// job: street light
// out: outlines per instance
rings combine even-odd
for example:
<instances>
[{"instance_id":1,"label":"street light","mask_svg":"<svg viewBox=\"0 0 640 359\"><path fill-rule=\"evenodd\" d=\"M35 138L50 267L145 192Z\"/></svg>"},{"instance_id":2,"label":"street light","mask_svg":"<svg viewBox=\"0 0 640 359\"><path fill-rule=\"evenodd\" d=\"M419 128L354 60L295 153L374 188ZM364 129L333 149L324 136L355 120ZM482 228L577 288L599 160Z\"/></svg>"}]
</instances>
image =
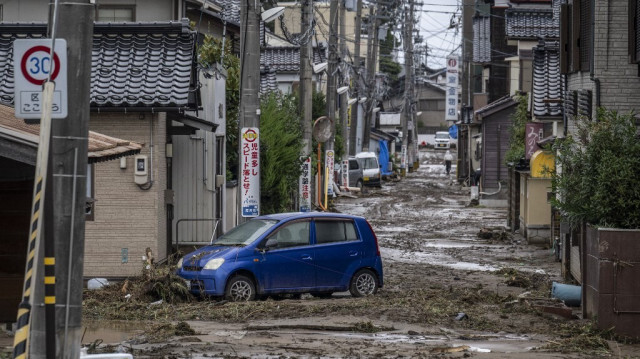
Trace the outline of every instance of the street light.
<instances>
[{"instance_id":1,"label":"street light","mask_svg":"<svg viewBox=\"0 0 640 359\"><path fill-rule=\"evenodd\" d=\"M367 97L362 97L357 101L360 103L364 103L367 99Z\"/></svg>"},{"instance_id":2,"label":"street light","mask_svg":"<svg viewBox=\"0 0 640 359\"><path fill-rule=\"evenodd\" d=\"M348 105L352 105L358 101L358 99L357 98L353 98L348 100Z\"/></svg>"},{"instance_id":3,"label":"street light","mask_svg":"<svg viewBox=\"0 0 640 359\"><path fill-rule=\"evenodd\" d=\"M273 21L283 13L285 9L285 7L274 7L272 8L267 10L261 13L261 19L266 23Z\"/></svg>"},{"instance_id":4,"label":"street light","mask_svg":"<svg viewBox=\"0 0 640 359\"><path fill-rule=\"evenodd\" d=\"M380 107L375 107L374 109L373 107L372 113L376 113L380 111L381 110Z\"/></svg>"},{"instance_id":5,"label":"street light","mask_svg":"<svg viewBox=\"0 0 640 359\"><path fill-rule=\"evenodd\" d=\"M322 62L324 63L319 63L314 65L313 68L313 72L316 73L316 74L326 70L328 63L326 62Z\"/></svg>"},{"instance_id":6,"label":"street light","mask_svg":"<svg viewBox=\"0 0 640 359\"><path fill-rule=\"evenodd\" d=\"M341 95L342 94L346 93L349 89L349 87L347 86L342 86L344 87L340 87L337 89L337 93Z\"/></svg>"}]
</instances>

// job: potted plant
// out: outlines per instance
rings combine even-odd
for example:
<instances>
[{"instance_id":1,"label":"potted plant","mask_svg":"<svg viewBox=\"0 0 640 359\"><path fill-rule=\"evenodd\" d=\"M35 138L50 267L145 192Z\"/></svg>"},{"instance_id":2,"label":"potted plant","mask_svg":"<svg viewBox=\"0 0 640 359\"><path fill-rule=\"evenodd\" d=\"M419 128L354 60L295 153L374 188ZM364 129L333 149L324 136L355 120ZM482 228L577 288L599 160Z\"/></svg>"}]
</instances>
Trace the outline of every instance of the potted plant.
<instances>
[{"instance_id":1,"label":"potted plant","mask_svg":"<svg viewBox=\"0 0 640 359\"><path fill-rule=\"evenodd\" d=\"M573 227L587 223L586 234L581 244L581 267L583 290L583 313L588 317L597 318L599 327L605 329L614 327L617 333L640 338L640 327L636 325L640 311L640 287L633 284L640 272L640 258L640 142L635 117L631 114L622 115L614 111L599 108L595 120L580 117L577 121L577 132L553 145L556 152L556 172L552 174L552 188L555 194L552 203Z\"/></svg>"}]
</instances>

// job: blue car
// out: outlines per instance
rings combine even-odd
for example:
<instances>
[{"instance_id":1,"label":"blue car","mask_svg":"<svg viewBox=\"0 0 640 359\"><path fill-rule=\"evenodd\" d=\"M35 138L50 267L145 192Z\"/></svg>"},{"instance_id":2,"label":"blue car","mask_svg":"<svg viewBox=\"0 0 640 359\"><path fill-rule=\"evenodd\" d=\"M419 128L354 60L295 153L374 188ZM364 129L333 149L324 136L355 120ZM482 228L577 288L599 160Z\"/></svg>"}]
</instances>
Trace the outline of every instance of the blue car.
<instances>
[{"instance_id":1,"label":"blue car","mask_svg":"<svg viewBox=\"0 0 640 359\"><path fill-rule=\"evenodd\" d=\"M370 224L363 217L332 213L309 212L305 213L283 213L256 217L234 228L218 238L211 244L188 254L179 260L177 274L188 281L192 293L226 298L231 301L246 301L270 294L309 293L318 297L329 297L333 292L348 291L355 297L375 294L383 284L382 262L376 236Z\"/></svg>"}]
</instances>

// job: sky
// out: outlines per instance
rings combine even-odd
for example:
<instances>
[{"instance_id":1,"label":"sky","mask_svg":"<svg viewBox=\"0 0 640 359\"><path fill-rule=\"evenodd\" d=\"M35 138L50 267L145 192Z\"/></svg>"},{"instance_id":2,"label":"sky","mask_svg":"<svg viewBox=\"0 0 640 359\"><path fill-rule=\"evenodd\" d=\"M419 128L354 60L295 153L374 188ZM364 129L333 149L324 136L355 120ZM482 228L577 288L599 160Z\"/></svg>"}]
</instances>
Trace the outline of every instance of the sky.
<instances>
[{"instance_id":1,"label":"sky","mask_svg":"<svg viewBox=\"0 0 640 359\"><path fill-rule=\"evenodd\" d=\"M461 53L460 45L462 28L461 27L461 18L462 14L461 5L461 0L422 0L422 6L416 6L417 11L415 15L419 20L417 27L424 40L422 44L414 44L414 47L426 44L430 50L426 60L429 67L434 68L441 68L446 66L446 56L454 52ZM450 28L452 22L454 26Z\"/></svg>"}]
</instances>

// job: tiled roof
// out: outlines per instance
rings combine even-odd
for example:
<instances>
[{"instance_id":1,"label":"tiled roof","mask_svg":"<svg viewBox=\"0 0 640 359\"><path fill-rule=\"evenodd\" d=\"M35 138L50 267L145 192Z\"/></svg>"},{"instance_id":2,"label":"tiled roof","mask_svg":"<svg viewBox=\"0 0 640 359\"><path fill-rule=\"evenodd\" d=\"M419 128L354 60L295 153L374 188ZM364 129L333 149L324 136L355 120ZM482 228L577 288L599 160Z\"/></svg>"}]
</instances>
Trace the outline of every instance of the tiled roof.
<instances>
[{"instance_id":1,"label":"tiled roof","mask_svg":"<svg viewBox=\"0 0 640 359\"><path fill-rule=\"evenodd\" d=\"M262 49L261 53L260 64L261 68L267 66L271 69L277 72L298 72L300 67L300 47L267 47ZM324 48L318 47L313 47L313 63L316 64L327 61Z\"/></svg>"},{"instance_id":2,"label":"tiled roof","mask_svg":"<svg viewBox=\"0 0 640 359\"><path fill-rule=\"evenodd\" d=\"M523 38L559 38L559 24L558 19L554 17L554 13L552 8L540 9L518 9L512 8L505 11L506 23L506 35L510 37Z\"/></svg>"},{"instance_id":3,"label":"tiled roof","mask_svg":"<svg viewBox=\"0 0 640 359\"><path fill-rule=\"evenodd\" d=\"M490 30L490 16L477 16L473 18L473 31L474 35L473 48L473 62L480 63L487 63L491 62L491 53Z\"/></svg>"},{"instance_id":4,"label":"tiled roof","mask_svg":"<svg viewBox=\"0 0 640 359\"><path fill-rule=\"evenodd\" d=\"M223 18L227 21L231 21L240 24L240 0L215 0L214 2L219 5L222 9L222 14Z\"/></svg>"},{"instance_id":5,"label":"tiled roof","mask_svg":"<svg viewBox=\"0 0 640 359\"><path fill-rule=\"evenodd\" d=\"M560 64L559 45L557 41L540 41L539 45L533 48L534 55L533 68L533 89L532 93L533 99L533 112L535 116L558 116L562 115L562 104L561 102L564 77L560 74Z\"/></svg>"},{"instance_id":6,"label":"tiled roof","mask_svg":"<svg viewBox=\"0 0 640 359\"><path fill-rule=\"evenodd\" d=\"M95 132L89 130L88 157L90 163L100 162L140 153L142 145L135 142L125 140L109 136ZM15 117L13 108L8 106L0 105L0 134L4 134L3 138L14 138L18 140L26 141L36 146L39 138L40 124L27 124L22 120Z\"/></svg>"},{"instance_id":7,"label":"tiled roof","mask_svg":"<svg viewBox=\"0 0 640 359\"><path fill-rule=\"evenodd\" d=\"M90 100L92 107L170 107L191 108L195 106L195 99L190 95L196 84L191 83L194 66L195 33L190 30L187 20L179 22L145 23L96 23L94 27ZM42 37L46 32L46 24L33 24L28 28L10 25L6 28L0 23L0 103L13 105L13 59L12 46L14 38L25 37Z\"/></svg>"},{"instance_id":8,"label":"tiled roof","mask_svg":"<svg viewBox=\"0 0 640 359\"><path fill-rule=\"evenodd\" d=\"M260 90L258 91L262 94L272 92L278 90L278 86L276 74L275 70L268 68L269 67L263 68L261 66Z\"/></svg>"},{"instance_id":9,"label":"tiled roof","mask_svg":"<svg viewBox=\"0 0 640 359\"><path fill-rule=\"evenodd\" d=\"M474 117L480 119L484 117L489 116L503 109L513 106L517 105L517 103L511 96L507 95L503 97L478 109L474 113Z\"/></svg>"}]
</instances>

